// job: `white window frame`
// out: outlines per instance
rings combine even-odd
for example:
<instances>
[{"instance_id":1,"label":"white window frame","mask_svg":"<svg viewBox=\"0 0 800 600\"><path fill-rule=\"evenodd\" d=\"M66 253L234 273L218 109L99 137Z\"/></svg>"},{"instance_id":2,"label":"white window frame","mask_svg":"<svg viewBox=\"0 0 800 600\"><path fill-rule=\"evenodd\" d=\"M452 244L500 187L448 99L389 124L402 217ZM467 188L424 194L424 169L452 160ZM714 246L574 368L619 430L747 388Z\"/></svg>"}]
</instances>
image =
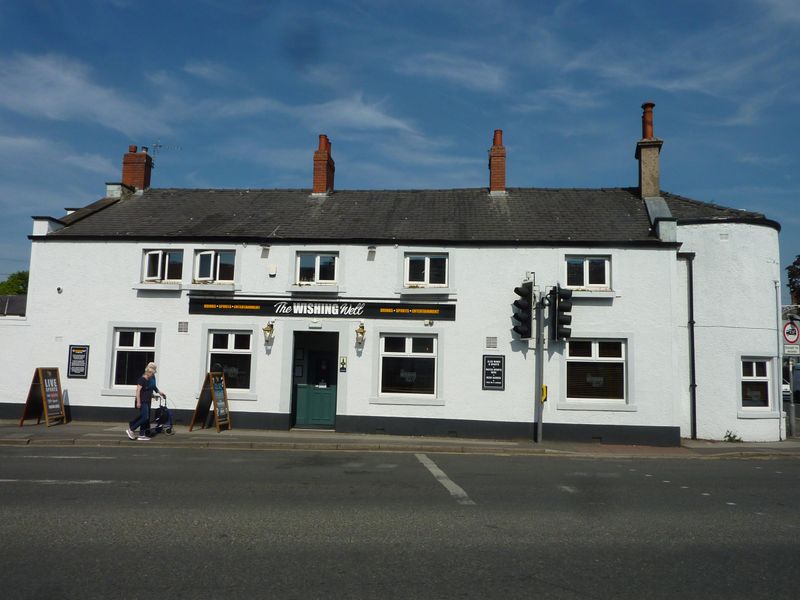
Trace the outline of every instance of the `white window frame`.
<instances>
[{"instance_id":1,"label":"white window frame","mask_svg":"<svg viewBox=\"0 0 800 600\"><path fill-rule=\"evenodd\" d=\"M611 256L607 255L583 255L577 254L575 255L566 255L564 263L564 280L566 283L565 287L572 289L583 290L611 290ZM600 284L596 283L589 283L589 263L593 260L604 260L604 282ZM569 262L577 260L581 260L583 264L583 283L579 285L569 283Z\"/></svg>"},{"instance_id":2,"label":"white window frame","mask_svg":"<svg viewBox=\"0 0 800 600\"><path fill-rule=\"evenodd\" d=\"M117 356L120 351L127 352L153 352L153 362L156 358L156 351L158 344L158 329L154 327L144 326L113 326L113 340L111 366L110 384L112 389L121 389L125 390L134 389L136 384L117 384ZM134 342L132 346L120 346L120 334L129 332L134 334ZM141 346L141 336L142 332L153 333L153 346ZM141 372L144 373L144 367ZM150 361L145 361L145 364Z\"/></svg>"},{"instance_id":3,"label":"white window frame","mask_svg":"<svg viewBox=\"0 0 800 600\"><path fill-rule=\"evenodd\" d=\"M212 353L236 354L247 355L250 359L250 364L249 387L245 388L228 387L226 388L234 392L248 392L254 388L255 368L255 358L253 353L254 343L254 334L253 329L217 328L207 330L207 344L205 362L207 372L212 371L212 366L211 359ZM246 349L241 349L235 348L235 335L247 335L249 340L249 347ZM214 335L227 335L227 348L216 348L213 344Z\"/></svg>"},{"instance_id":4,"label":"white window frame","mask_svg":"<svg viewBox=\"0 0 800 600\"><path fill-rule=\"evenodd\" d=\"M404 288L445 288L449 287L450 268L448 253L406 252L404 258ZM430 260L433 258L443 258L445 261L445 281L442 283L430 283ZM411 259L424 259L424 281L410 281L410 269Z\"/></svg>"},{"instance_id":5,"label":"white window frame","mask_svg":"<svg viewBox=\"0 0 800 600\"><path fill-rule=\"evenodd\" d=\"M439 371L440 367L439 346L439 336L430 334L398 333L384 332L379 335L378 380L378 398L385 398L389 397L400 398L427 399L436 399L439 391ZM433 393L417 393L383 392L383 359L386 357L429 358L434 358L434 374L433 378L434 388ZM433 340L433 352L427 353L413 352L413 338L424 338ZM405 347L403 352L386 352L385 347L385 338L405 338Z\"/></svg>"},{"instance_id":6,"label":"white window frame","mask_svg":"<svg viewBox=\"0 0 800 600\"><path fill-rule=\"evenodd\" d=\"M316 251L297 251L295 259L295 285L300 286L325 285L337 285L339 278L339 252ZM301 281L300 276L301 262L302 258L314 256L314 281ZM332 280L324 279L320 279L320 262L322 257L332 257L334 260L334 277Z\"/></svg>"},{"instance_id":7,"label":"white window frame","mask_svg":"<svg viewBox=\"0 0 800 600\"><path fill-rule=\"evenodd\" d=\"M597 403L627 405L629 401L628 379L630 370L630 363L628 357L628 340L620 338L571 338L567 343L565 351L564 388L564 396L567 403ZM586 362L623 364L623 398L595 397L570 397L568 393L569 365L573 363L584 363ZM604 342L619 343L621 347L621 357L599 357L599 344ZM570 356L571 344L576 342L586 342L591 343L591 356Z\"/></svg>"},{"instance_id":8,"label":"white window frame","mask_svg":"<svg viewBox=\"0 0 800 600\"><path fill-rule=\"evenodd\" d=\"M195 282L216 282L231 283L235 281L236 263L236 252L234 248L229 250L209 250L197 251L195 255L193 275ZM233 253L234 263L234 274L232 279L220 279L220 253ZM211 264L211 272L209 276L200 276L200 264L203 256L210 256Z\"/></svg>"},{"instance_id":9,"label":"white window frame","mask_svg":"<svg viewBox=\"0 0 800 600\"><path fill-rule=\"evenodd\" d=\"M144 252L143 273L142 280L146 282L175 281L181 281L183 272L183 250L169 249L160 249L158 250L147 250ZM170 255L180 255L181 259L181 278L175 279L167 279L167 274ZM157 271L154 275L149 273L150 257L157 257Z\"/></svg>"},{"instance_id":10,"label":"white window frame","mask_svg":"<svg viewBox=\"0 0 800 600\"><path fill-rule=\"evenodd\" d=\"M740 361L739 374L738 404L739 411L771 412L773 407L772 370L772 359L764 357L743 356ZM767 402L766 406L745 406L744 401L742 385L747 382L762 383L766 384L766 396ZM764 376L757 375L756 363L764 363ZM745 375L745 363L751 364L752 370L752 375Z\"/></svg>"}]
</instances>

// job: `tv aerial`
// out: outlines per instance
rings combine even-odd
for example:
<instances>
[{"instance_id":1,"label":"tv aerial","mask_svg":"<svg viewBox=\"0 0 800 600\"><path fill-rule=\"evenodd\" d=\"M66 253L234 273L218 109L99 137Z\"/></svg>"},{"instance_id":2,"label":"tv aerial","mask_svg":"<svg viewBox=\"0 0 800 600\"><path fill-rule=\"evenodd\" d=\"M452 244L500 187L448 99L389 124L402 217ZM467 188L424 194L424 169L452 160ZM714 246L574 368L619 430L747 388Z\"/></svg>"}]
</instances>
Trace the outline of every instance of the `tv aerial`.
<instances>
[{"instance_id":1,"label":"tv aerial","mask_svg":"<svg viewBox=\"0 0 800 600\"><path fill-rule=\"evenodd\" d=\"M154 159L159 152L169 150L175 150L179 151L183 148L179 145L173 144L162 144L160 139L151 144L152 154Z\"/></svg>"}]
</instances>

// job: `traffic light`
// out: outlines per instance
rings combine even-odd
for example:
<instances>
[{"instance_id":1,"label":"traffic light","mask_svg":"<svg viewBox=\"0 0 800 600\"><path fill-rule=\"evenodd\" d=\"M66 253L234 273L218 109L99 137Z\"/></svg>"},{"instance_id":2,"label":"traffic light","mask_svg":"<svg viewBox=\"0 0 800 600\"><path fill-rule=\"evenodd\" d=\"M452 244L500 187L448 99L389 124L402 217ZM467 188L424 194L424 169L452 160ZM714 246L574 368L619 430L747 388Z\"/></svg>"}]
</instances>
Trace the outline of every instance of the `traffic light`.
<instances>
[{"instance_id":1,"label":"traffic light","mask_svg":"<svg viewBox=\"0 0 800 600\"><path fill-rule=\"evenodd\" d=\"M528 339L533 337L533 308L535 301L532 282L524 282L513 290L520 297L512 303L517 310L512 317L517 324L513 325L513 330L523 339Z\"/></svg>"},{"instance_id":2,"label":"traffic light","mask_svg":"<svg viewBox=\"0 0 800 600\"><path fill-rule=\"evenodd\" d=\"M553 340L567 340L571 335L571 330L570 326L572 319L570 312L572 309L572 290L563 288L557 285L550 291L550 308L551 328L550 335Z\"/></svg>"}]
</instances>

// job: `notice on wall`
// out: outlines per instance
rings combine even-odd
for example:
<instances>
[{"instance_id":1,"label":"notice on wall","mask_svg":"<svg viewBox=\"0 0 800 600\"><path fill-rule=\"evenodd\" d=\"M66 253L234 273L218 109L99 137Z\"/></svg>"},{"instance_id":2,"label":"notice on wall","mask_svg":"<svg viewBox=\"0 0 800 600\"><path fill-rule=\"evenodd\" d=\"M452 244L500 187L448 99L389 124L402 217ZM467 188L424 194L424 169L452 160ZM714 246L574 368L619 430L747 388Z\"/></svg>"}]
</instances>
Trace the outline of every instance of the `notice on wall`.
<instances>
[{"instance_id":1,"label":"notice on wall","mask_svg":"<svg viewBox=\"0 0 800 600\"><path fill-rule=\"evenodd\" d=\"M88 374L89 345L69 345L68 368L67 374L68 378L87 378Z\"/></svg>"},{"instance_id":2,"label":"notice on wall","mask_svg":"<svg viewBox=\"0 0 800 600\"><path fill-rule=\"evenodd\" d=\"M483 355L483 381L482 390L494 390L503 391L505 386L505 356L501 355Z\"/></svg>"},{"instance_id":3,"label":"notice on wall","mask_svg":"<svg viewBox=\"0 0 800 600\"><path fill-rule=\"evenodd\" d=\"M58 368L46 368L40 367L35 370L32 380L19 426L22 427L26 419L36 417L39 425L43 414L47 427L66 421L60 377Z\"/></svg>"},{"instance_id":4,"label":"notice on wall","mask_svg":"<svg viewBox=\"0 0 800 600\"><path fill-rule=\"evenodd\" d=\"M190 433L198 421L204 429L212 414L215 425L218 433L224 427L228 429L232 428L227 396L227 390L223 372L209 372L205 376L198 399L198 402L189 426Z\"/></svg>"}]
</instances>

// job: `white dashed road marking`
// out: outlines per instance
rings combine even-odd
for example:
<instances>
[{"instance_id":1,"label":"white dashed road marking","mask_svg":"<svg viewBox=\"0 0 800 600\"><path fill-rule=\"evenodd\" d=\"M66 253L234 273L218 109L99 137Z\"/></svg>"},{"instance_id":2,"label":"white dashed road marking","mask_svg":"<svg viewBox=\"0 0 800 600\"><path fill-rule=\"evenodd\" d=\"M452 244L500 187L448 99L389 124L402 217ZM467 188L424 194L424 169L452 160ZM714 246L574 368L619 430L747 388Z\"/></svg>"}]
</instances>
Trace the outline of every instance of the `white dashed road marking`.
<instances>
[{"instance_id":1,"label":"white dashed road marking","mask_svg":"<svg viewBox=\"0 0 800 600\"><path fill-rule=\"evenodd\" d=\"M43 485L104 485L118 483L120 482L109 480L64 480L42 479L0 479L0 483L29 483Z\"/></svg>"},{"instance_id":2,"label":"white dashed road marking","mask_svg":"<svg viewBox=\"0 0 800 600\"><path fill-rule=\"evenodd\" d=\"M437 481L442 484L459 504L466 505L473 505L476 503L471 500L463 489L448 478L446 474L428 457L424 454L414 454L417 458L431 473Z\"/></svg>"}]
</instances>

